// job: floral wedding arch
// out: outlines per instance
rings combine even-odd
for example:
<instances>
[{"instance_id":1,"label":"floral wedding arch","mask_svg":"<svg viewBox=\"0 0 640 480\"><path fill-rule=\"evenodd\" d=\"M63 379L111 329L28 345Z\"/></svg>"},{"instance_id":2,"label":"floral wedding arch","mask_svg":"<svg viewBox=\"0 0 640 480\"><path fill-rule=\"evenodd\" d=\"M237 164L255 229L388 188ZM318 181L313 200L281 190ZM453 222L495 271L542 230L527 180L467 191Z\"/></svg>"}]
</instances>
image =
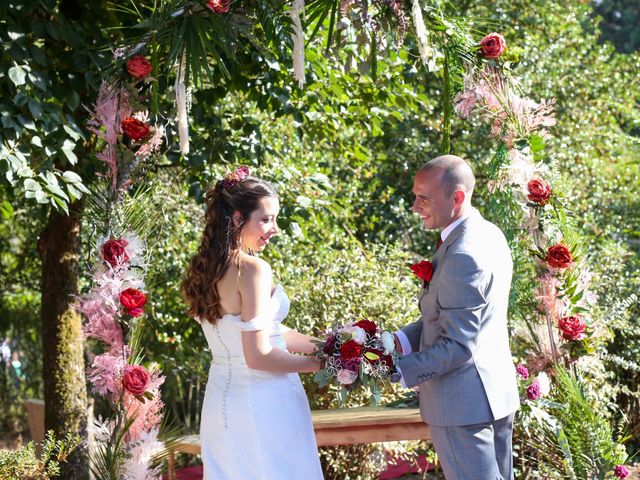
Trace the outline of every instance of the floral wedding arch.
<instances>
[{"instance_id":1,"label":"floral wedding arch","mask_svg":"<svg viewBox=\"0 0 640 480\"><path fill-rule=\"evenodd\" d=\"M176 81L165 89L174 91L176 128L182 155L189 155L189 117L191 90L207 82L214 68L226 75L232 63L243 63L247 50L261 50L260 39L290 44L292 79L300 89L305 85L305 33L312 37L327 23L327 46L341 33L340 24L345 18L368 39L371 52L370 74L375 77L375 52L385 44L400 48L407 35L412 34L424 69L439 76L443 83L443 154L450 151L450 126L455 115L478 125L487 125L498 146L488 169L492 189L505 195L521 213L522 230L528 237L539 288L539 311L527 323L533 349L526 363L516 365L526 409L541 417L543 408L535 403L549 394L550 383L545 372L553 365L569 365L580 355L591 353L600 341L601 326L589 316L596 300L589 290L590 279L583 242L568 217L566 201L558 185L553 163L544 154L545 142L554 123L553 100L533 100L522 93L508 66L518 59L501 34L493 33L475 39L465 21L447 17L437 8L425 6L420 0L378 0L307 0L280 1L254 0L164 0L152 10L140 12L140 22L124 46L115 50L113 68L106 72L88 124L98 139L95 156L106 166L108 218L94 252L93 288L77 301L77 309L85 315L85 336L99 341L101 352L90 359L89 378L94 393L106 399L114 415L94 421L91 468L99 478L128 479L159 478L154 458L164 447L158 436L163 406L160 394L163 377L155 365L144 366L143 350L138 342L147 297L144 281L146 254L144 241L116 214L140 167L154 161L166 137L166 125L152 122L149 112L157 102L159 86L153 74L161 69ZM623 454L611 457L609 470L626 459Z\"/></svg>"}]
</instances>

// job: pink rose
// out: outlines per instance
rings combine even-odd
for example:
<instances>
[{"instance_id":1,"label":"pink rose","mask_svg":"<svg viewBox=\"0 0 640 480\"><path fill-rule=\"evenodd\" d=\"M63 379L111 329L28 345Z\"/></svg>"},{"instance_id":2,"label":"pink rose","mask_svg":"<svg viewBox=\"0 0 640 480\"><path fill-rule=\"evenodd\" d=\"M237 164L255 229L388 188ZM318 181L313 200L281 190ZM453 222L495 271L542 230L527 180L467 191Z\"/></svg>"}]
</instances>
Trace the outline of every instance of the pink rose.
<instances>
[{"instance_id":1,"label":"pink rose","mask_svg":"<svg viewBox=\"0 0 640 480\"><path fill-rule=\"evenodd\" d=\"M149 75L153 68L150 62L143 56L138 55L129 59L126 64L126 68L129 74L133 77L137 79L141 79Z\"/></svg>"},{"instance_id":2,"label":"pink rose","mask_svg":"<svg viewBox=\"0 0 640 480\"><path fill-rule=\"evenodd\" d=\"M353 383L357 378L358 377L358 373L346 369L342 369L338 371L337 378L338 382L344 385L348 385Z\"/></svg>"},{"instance_id":3,"label":"pink rose","mask_svg":"<svg viewBox=\"0 0 640 480\"><path fill-rule=\"evenodd\" d=\"M541 388L539 383L535 382L528 386L526 390L527 398L530 400L536 400L540 398L541 396Z\"/></svg>"},{"instance_id":4,"label":"pink rose","mask_svg":"<svg viewBox=\"0 0 640 480\"><path fill-rule=\"evenodd\" d=\"M126 252L125 248L129 243L123 239L115 239L113 240L109 240L104 243L101 248L103 258L106 262L115 267L119 263L125 263L129 261L129 258Z\"/></svg>"},{"instance_id":5,"label":"pink rose","mask_svg":"<svg viewBox=\"0 0 640 480\"><path fill-rule=\"evenodd\" d=\"M143 395L145 392L149 383L150 377L148 372L144 367L137 365L127 365L124 370L123 385L127 391L136 396Z\"/></svg>"},{"instance_id":6,"label":"pink rose","mask_svg":"<svg viewBox=\"0 0 640 480\"><path fill-rule=\"evenodd\" d=\"M543 180L537 179L533 179L528 182L528 198L531 202L536 203L541 205L545 205L549 200L551 196L551 189L549 183Z\"/></svg>"},{"instance_id":7,"label":"pink rose","mask_svg":"<svg viewBox=\"0 0 640 480\"><path fill-rule=\"evenodd\" d=\"M483 57L490 59L495 59L502 55L506 49L506 43L504 37L498 33L494 32L485 36L480 42L480 51Z\"/></svg>"},{"instance_id":8,"label":"pink rose","mask_svg":"<svg viewBox=\"0 0 640 480\"><path fill-rule=\"evenodd\" d=\"M565 340L574 341L584 338L584 332L586 328L586 323L579 314L578 315L570 316L561 318L558 323L559 328L562 336Z\"/></svg>"},{"instance_id":9,"label":"pink rose","mask_svg":"<svg viewBox=\"0 0 640 480\"><path fill-rule=\"evenodd\" d=\"M518 375L521 379L528 379L529 377L529 372L527 368L524 364L520 364L516 366L516 371Z\"/></svg>"},{"instance_id":10,"label":"pink rose","mask_svg":"<svg viewBox=\"0 0 640 480\"><path fill-rule=\"evenodd\" d=\"M570 266L573 261L572 254L566 246L562 244L556 244L548 249L547 254L546 260L548 264L552 267L557 268L566 268Z\"/></svg>"},{"instance_id":11,"label":"pink rose","mask_svg":"<svg viewBox=\"0 0 640 480\"><path fill-rule=\"evenodd\" d=\"M630 474L629 470L623 465L616 465L614 468L614 475L618 478L623 479L627 478Z\"/></svg>"}]
</instances>

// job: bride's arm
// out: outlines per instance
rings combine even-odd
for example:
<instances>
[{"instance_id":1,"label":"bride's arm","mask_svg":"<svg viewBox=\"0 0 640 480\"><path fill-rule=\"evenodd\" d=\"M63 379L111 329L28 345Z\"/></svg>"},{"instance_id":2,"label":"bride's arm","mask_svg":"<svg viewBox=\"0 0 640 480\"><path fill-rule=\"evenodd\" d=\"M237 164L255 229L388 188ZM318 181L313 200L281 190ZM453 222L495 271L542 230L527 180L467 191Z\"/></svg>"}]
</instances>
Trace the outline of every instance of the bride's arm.
<instances>
[{"instance_id":1,"label":"bride's arm","mask_svg":"<svg viewBox=\"0 0 640 480\"><path fill-rule=\"evenodd\" d=\"M312 354L316 351L316 345L311 340L320 340L317 338L303 334L295 330L291 329L284 332L282 335L286 343L287 349L292 352Z\"/></svg>"},{"instance_id":2,"label":"bride's arm","mask_svg":"<svg viewBox=\"0 0 640 480\"><path fill-rule=\"evenodd\" d=\"M263 330L242 331L242 340L244 355L248 366L253 369L275 372L312 372L320 370L321 362L313 356L307 356L295 355L272 346L269 338L270 330ZM255 257L252 257L243 262L242 270L239 281L239 289L242 301L241 318L243 322L254 321L259 324L261 319L270 313L268 309L271 295L272 276L270 266L265 262Z\"/></svg>"}]
</instances>

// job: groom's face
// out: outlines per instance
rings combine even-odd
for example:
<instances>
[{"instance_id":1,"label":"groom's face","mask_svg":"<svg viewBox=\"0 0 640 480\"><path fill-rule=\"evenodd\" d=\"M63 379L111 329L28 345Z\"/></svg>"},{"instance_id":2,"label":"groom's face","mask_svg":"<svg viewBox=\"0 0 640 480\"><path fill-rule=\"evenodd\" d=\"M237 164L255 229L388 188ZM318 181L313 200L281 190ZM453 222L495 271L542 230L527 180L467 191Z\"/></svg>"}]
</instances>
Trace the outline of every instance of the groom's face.
<instances>
[{"instance_id":1,"label":"groom's face","mask_svg":"<svg viewBox=\"0 0 640 480\"><path fill-rule=\"evenodd\" d=\"M450 223L455 214L455 206L454 195L447 197L441 183L441 179L443 172L441 169L433 169L425 171L419 171L414 178L413 191L415 198L411 210L421 216L425 229L443 229Z\"/></svg>"}]
</instances>

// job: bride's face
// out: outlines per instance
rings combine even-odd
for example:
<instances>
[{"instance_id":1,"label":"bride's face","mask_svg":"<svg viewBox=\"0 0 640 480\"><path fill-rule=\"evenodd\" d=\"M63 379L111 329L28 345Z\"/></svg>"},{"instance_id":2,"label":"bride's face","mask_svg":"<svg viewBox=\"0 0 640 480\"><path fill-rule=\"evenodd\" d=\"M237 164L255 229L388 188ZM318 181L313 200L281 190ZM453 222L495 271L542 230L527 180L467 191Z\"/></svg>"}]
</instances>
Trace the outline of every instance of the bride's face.
<instances>
[{"instance_id":1,"label":"bride's face","mask_svg":"<svg viewBox=\"0 0 640 480\"><path fill-rule=\"evenodd\" d=\"M424 225L428 230L437 229L443 229L450 223L455 214L455 206L454 194L448 199L440 180L443 171L436 169L424 171L419 171L414 178L413 191L415 198L414 202L412 206L412 211L418 214L422 219Z\"/></svg>"},{"instance_id":2,"label":"bride's face","mask_svg":"<svg viewBox=\"0 0 640 480\"><path fill-rule=\"evenodd\" d=\"M277 225L277 218L279 211L279 202L277 198L273 197L263 197L258 203L258 208L254 210L244 224L241 233L241 241L245 249L256 251L263 251L270 239L280 231Z\"/></svg>"}]
</instances>

